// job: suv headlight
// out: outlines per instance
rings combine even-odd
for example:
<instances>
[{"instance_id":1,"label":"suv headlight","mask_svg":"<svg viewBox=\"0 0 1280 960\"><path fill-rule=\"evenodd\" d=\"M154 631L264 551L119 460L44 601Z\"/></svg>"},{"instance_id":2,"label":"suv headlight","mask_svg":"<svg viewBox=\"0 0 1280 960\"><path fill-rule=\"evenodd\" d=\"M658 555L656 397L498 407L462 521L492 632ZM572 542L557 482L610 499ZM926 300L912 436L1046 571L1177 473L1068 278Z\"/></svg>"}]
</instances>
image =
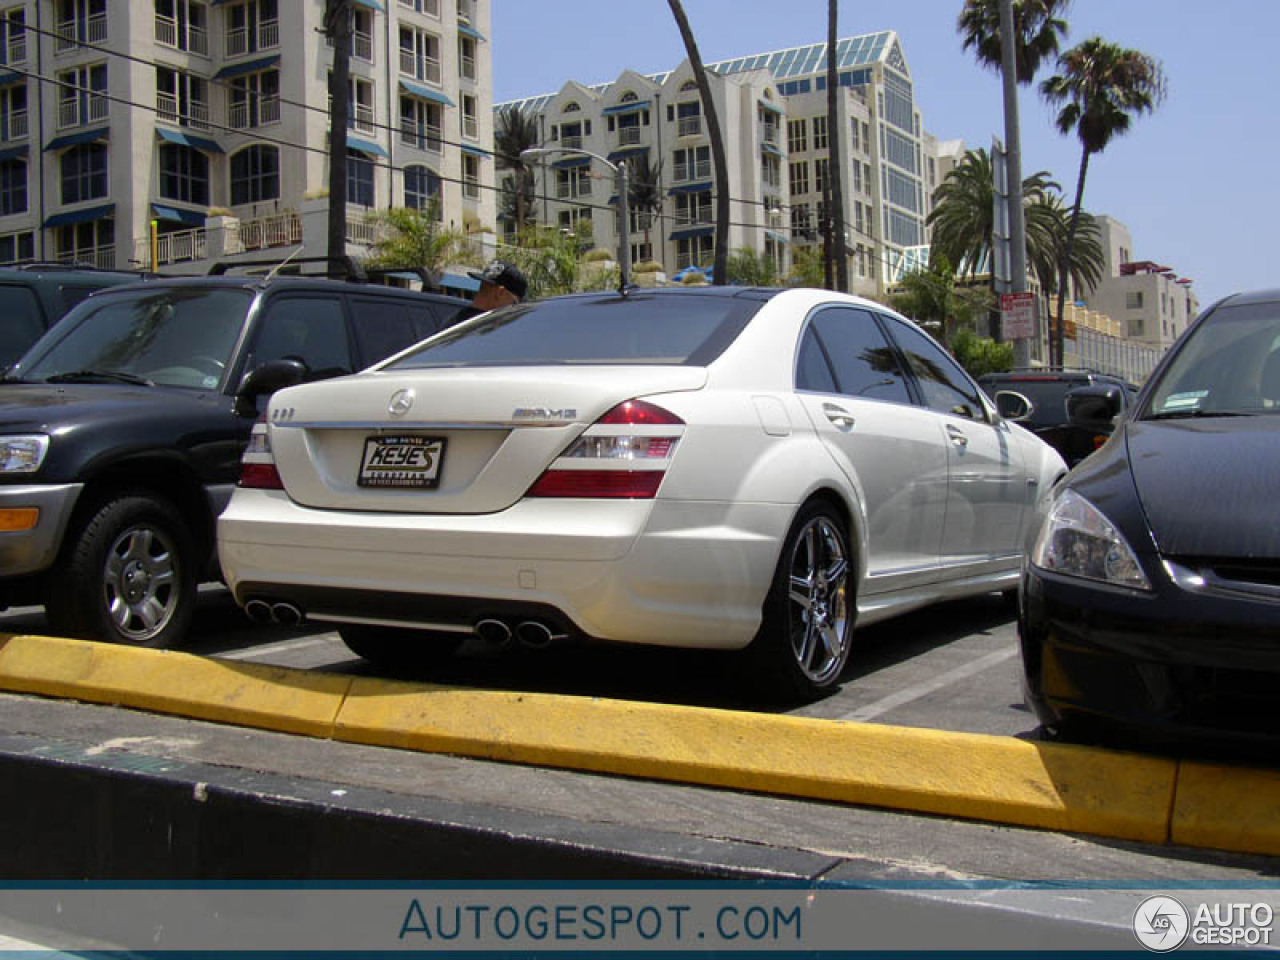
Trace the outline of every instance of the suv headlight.
<instances>
[{"instance_id":1,"label":"suv headlight","mask_svg":"<svg viewBox=\"0 0 1280 960\"><path fill-rule=\"evenodd\" d=\"M0 474L33 473L39 469L46 455L49 443L49 437L45 435L0 436Z\"/></svg>"},{"instance_id":2,"label":"suv headlight","mask_svg":"<svg viewBox=\"0 0 1280 960\"><path fill-rule=\"evenodd\" d=\"M1127 541L1104 515L1086 499L1068 488L1057 497L1038 535L1031 556L1031 562L1040 568L1057 573L1138 589L1150 590L1151 586Z\"/></svg>"}]
</instances>

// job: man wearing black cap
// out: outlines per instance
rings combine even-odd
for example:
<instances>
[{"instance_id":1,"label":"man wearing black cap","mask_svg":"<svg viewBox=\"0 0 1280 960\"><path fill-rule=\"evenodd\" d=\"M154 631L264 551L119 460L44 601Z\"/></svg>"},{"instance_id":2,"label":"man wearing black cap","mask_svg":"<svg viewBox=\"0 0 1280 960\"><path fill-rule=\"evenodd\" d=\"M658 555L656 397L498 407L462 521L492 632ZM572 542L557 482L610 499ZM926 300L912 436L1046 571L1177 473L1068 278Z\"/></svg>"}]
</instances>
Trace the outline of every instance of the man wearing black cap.
<instances>
[{"instance_id":1,"label":"man wearing black cap","mask_svg":"<svg viewBox=\"0 0 1280 960\"><path fill-rule=\"evenodd\" d=\"M527 289L527 281L521 271L512 264L499 260L493 260L481 271L469 271L469 275L480 282L480 287L472 300L472 308L482 312L517 303L523 299Z\"/></svg>"}]
</instances>

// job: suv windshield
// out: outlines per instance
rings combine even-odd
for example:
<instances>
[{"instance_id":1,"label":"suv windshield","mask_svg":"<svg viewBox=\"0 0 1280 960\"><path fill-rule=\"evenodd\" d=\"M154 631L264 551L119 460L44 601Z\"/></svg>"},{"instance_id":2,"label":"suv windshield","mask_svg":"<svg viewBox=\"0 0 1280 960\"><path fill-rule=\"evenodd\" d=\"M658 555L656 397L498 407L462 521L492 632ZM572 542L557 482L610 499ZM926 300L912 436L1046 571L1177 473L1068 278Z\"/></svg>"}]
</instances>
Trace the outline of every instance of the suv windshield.
<instances>
[{"instance_id":1,"label":"suv windshield","mask_svg":"<svg viewBox=\"0 0 1280 960\"><path fill-rule=\"evenodd\" d=\"M447 331L388 365L390 369L412 369L450 366L497 366L555 364L704 365L715 359L741 331L763 301L703 295L656 295L630 294L625 297L556 299L495 310Z\"/></svg>"},{"instance_id":2,"label":"suv windshield","mask_svg":"<svg viewBox=\"0 0 1280 960\"><path fill-rule=\"evenodd\" d=\"M1153 390L1143 418L1162 418L1241 415L1280 412L1280 303L1250 303L1219 308L1196 327L1179 349Z\"/></svg>"},{"instance_id":3,"label":"suv windshield","mask_svg":"<svg viewBox=\"0 0 1280 960\"><path fill-rule=\"evenodd\" d=\"M1033 403L1032 413L1019 422L1032 429L1059 426L1067 422L1066 399L1067 393L1074 388L1087 385L1087 381L1082 379L1065 379L1059 378L1012 378L997 380L980 379L980 383L991 396L1002 390L1020 393Z\"/></svg>"},{"instance_id":4,"label":"suv windshield","mask_svg":"<svg viewBox=\"0 0 1280 960\"><path fill-rule=\"evenodd\" d=\"M214 389L220 384L252 300L252 293L241 289L164 288L98 296L79 307L57 331L57 339L48 341L43 353L33 356L14 373L27 381L146 382L163 386Z\"/></svg>"}]
</instances>

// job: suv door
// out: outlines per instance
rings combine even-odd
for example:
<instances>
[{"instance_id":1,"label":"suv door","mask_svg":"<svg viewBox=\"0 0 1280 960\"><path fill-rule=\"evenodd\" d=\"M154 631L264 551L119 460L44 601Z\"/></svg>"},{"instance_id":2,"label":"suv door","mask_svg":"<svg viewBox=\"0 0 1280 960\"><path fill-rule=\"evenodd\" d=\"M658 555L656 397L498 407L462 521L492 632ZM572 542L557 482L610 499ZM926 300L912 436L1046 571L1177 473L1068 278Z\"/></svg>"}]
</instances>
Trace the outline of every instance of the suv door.
<instances>
[{"instance_id":1,"label":"suv door","mask_svg":"<svg viewBox=\"0 0 1280 960\"><path fill-rule=\"evenodd\" d=\"M43 312L33 290L28 286L0 283L0 372L18 360L27 349L44 333L45 327Z\"/></svg>"},{"instance_id":2,"label":"suv door","mask_svg":"<svg viewBox=\"0 0 1280 960\"><path fill-rule=\"evenodd\" d=\"M321 379L353 372L356 368L342 295L282 292L269 299L252 335L244 370L250 370L267 362L283 359L300 359L308 368L308 380Z\"/></svg>"},{"instance_id":3,"label":"suv door","mask_svg":"<svg viewBox=\"0 0 1280 960\"><path fill-rule=\"evenodd\" d=\"M867 577L860 589L868 595L906 588L936 579L947 492L947 457L932 414L914 404L898 357L870 312L840 305L815 310L802 339L796 369L796 392L820 438L861 496L866 518Z\"/></svg>"},{"instance_id":4,"label":"suv door","mask_svg":"<svg viewBox=\"0 0 1280 960\"><path fill-rule=\"evenodd\" d=\"M923 405L934 413L937 429L948 453L949 475L946 516L941 548L942 561L946 566L979 565L1019 554L1030 491L1020 450L1007 423L991 421L979 389L958 364L921 331L895 318L884 317L892 336L903 353L920 390Z\"/></svg>"}]
</instances>

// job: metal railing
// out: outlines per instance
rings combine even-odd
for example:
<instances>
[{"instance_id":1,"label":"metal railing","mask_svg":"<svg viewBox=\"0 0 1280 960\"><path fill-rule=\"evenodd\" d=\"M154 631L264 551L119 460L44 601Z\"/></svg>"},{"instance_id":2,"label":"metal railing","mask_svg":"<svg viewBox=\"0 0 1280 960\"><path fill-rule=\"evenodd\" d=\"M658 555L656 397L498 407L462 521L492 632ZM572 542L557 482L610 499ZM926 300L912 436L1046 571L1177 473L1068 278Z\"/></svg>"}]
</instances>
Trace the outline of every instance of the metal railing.
<instances>
[{"instance_id":1,"label":"metal railing","mask_svg":"<svg viewBox=\"0 0 1280 960\"><path fill-rule=\"evenodd\" d=\"M578 150L582 149L583 139L580 135L567 135L561 137L560 144L563 149L568 150Z\"/></svg>"},{"instance_id":2,"label":"metal railing","mask_svg":"<svg viewBox=\"0 0 1280 960\"><path fill-rule=\"evenodd\" d=\"M477 180L465 179L462 185L462 194L464 198L474 200L479 199L480 193L480 185Z\"/></svg>"},{"instance_id":3,"label":"metal railing","mask_svg":"<svg viewBox=\"0 0 1280 960\"><path fill-rule=\"evenodd\" d=\"M438 60L423 56L418 56L415 51L407 49L400 49L400 72L406 75L435 84L441 83L441 66Z\"/></svg>"},{"instance_id":4,"label":"metal railing","mask_svg":"<svg viewBox=\"0 0 1280 960\"><path fill-rule=\"evenodd\" d=\"M76 19L60 22L56 28L55 51L60 53L79 48L80 42L93 44L105 42L108 34L106 14L96 14L85 19Z\"/></svg>"},{"instance_id":5,"label":"metal railing","mask_svg":"<svg viewBox=\"0 0 1280 960\"><path fill-rule=\"evenodd\" d=\"M6 58L4 62L10 64L19 64L25 62L27 58L27 46L25 32L22 35L10 37L5 48Z\"/></svg>"},{"instance_id":6,"label":"metal railing","mask_svg":"<svg viewBox=\"0 0 1280 960\"><path fill-rule=\"evenodd\" d=\"M464 115L462 119L462 130L463 136L469 139L478 139L478 120L473 116Z\"/></svg>"},{"instance_id":7,"label":"metal railing","mask_svg":"<svg viewBox=\"0 0 1280 960\"><path fill-rule=\"evenodd\" d=\"M250 51L249 41L250 37L249 28L240 27L229 30L226 36L225 55L229 57L242 55ZM279 45L279 24L276 20L260 22L256 31L257 45L256 49L262 49L275 47Z\"/></svg>"},{"instance_id":8,"label":"metal railing","mask_svg":"<svg viewBox=\"0 0 1280 960\"><path fill-rule=\"evenodd\" d=\"M27 110L15 111L6 114L0 114L0 141L16 140L27 137L29 129Z\"/></svg>"},{"instance_id":9,"label":"metal railing","mask_svg":"<svg viewBox=\"0 0 1280 960\"><path fill-rule=\"evenodd\" d=\"M75 99L60 101L58 107L58 129L78 126L99 120L105 119L108 115L109 101L103 96L89 96L83 99L77 95Z\"/></svg>"},{"instance_id":10,"label":"metal railing","mask_svg":"<svg viewBox=\"0 0 1280 960\"><path fill-rule=\"evenodd\" d=\"M440 16L439 0L403 0L399 0L400 5L408 9L420 12L436 18Z\"/></svg>"},{"instance_id":11,"label":"metal railing","mask_svg":"<svg viewBox=\"0 0 1280 960\"><path fill-rule=\"evenodd\" d=\"M156 265L166 265L205 259L207 255L207 240L205 228L195 228L190 230L180 231L158 235L156 239ZM134 261L146 265L151 264L151 252L150 239L143 237L134 240Z\"/></svg>"},{"instance_id":12,"label":"metal railing","mask_svg":"<svg viewBox=\"0 0 1280 960\"><path fill-rule=\"evenodd\" d=\"M252 94L247 101L229 104L227 125L235 129L248 129L280 122L280 102L278 97L261 97Z\"/></svg>"},{"instance_id":13,"label":"metal railing","mask_svg":"<svg viewBox=\"0 0 1280 960\"><path fill-rule=\"evenodd\" d=\"M366 33L354 32L351 38L351 55L366 61L371 62L373 58L373 44L371 35Z\"/></svg>"},{"instance_id":14,"label":"metal railing","mask_svg":"<svg viewBox=\"0 0 1280 960\"><path fill-rule=\"evenodd\" d=\"M477 79L476 66L476 62L474 57L469 57L464 55L460 57L460 76L464 79L473 81Z\"/></svg>"},{"instance_id":15,"label":"metal railing","mask_svg":"<svg viewBox=\"0 0 1280 960\"><path fill-rule=\"evenodd\" d=\"M692 210L681 211L677 210L674 219L676 227L683 227L701 225L708 225L714 223L712 208L708 205L704 207L700 206Z\"/></svg>"},{"instance_id":16,"label":"metal railing","mask_svg":"<svg viewBox=\"0 0 1280 960\"><path fill-rule=\"evenodd\" d=\"M302 241L302 223L298 215L292 211L254 219L239 221L239 237L240 245L243 250L251 250L297 244Z\"/></svg>"},{"instance_id":17,"label":"metal railing","mask_svg":"<svg viewBox=\"0 0 1280 960\"><path fill-rule=\"evenodd\" d=\"M677 122L677 130L678 136L691 136L700 134L702 129L701 120L701 115L680 117Z\"/></svg>"},{"instance_id":18,"label":"metal railing","mask_svg":"<svg viewBox=\"0 0 1280 960\"><path fill-rule=\"evenodd\" d=\"M378 239L378 228L377 223L359 214L347 214L345 228L345 238L347 242L368 246L374 245Z\"/></svg>"},{"instance_id":19,"label":"metal railing","mask_svg":"<svg viewBox=\"0 0 1280 960\"><path fill-rule=\"evenodd\" d=\"M350 119L350 126L359 132L375 133L375 117L373 108L357 104L351 112Z\"/></svg>"},{"instance_id":20,"label":"metal railing","mask_svg":"<svg viewBox=\"0 0 1280 960\"><path fill-rule=\"evenodd\" d=\"M72 264L91 265L99 269L115 269L115 246L96 246L58 253L55 258L59 263Z\"/></svg>"},{"instance_id":21,"label":"metal railing","mask_svg":"<svg viewBox=\"0 0 1280 960\"><path fill-rule=\"evenodd\" d=\"M618 145L627 145L638 144L641 139L641 128L638 124L634 126L618 127Z\"/></svg>"},{"instance_id":22,"label":"metal railing","mask_svg":"<svg viewBox=\"0 0 1280 960\"><path fill-rule=\"evenodd\" d=\"M589 180L583 180L557 183L557 199L569 199L587 197L591 196L591 184Z\"/></svg>"},{"instance_id":23,"label":"metal railing","mask_svg":"<svg viewBox=\"0 0 1280 960\"><path fill-rule=\"evenodd\" d=\"M169 46L177 47L177 23L174 19L157 14L155 18L155 41Z\"/></svg>"},{"instance_id":24,"label":"metal railing","mask_svg":"<svg viewBox=\"0 0 1280 960\"><path fill-rule=\"evenodd\" d=\"M710 179L712 166L710 160L674 165L674 182L682 182L692 180L703 180Z\"/></svg>"},{"instance_id":25,"label":"metal railing","mask_svg":"<svg viewBox=\"0 0 1280 960\"><path fill-rule=\"evenodd\" d=\"M166 120L172 122L178 121L178 99L175 95L157 91L157 119Z\"/></svg>"},{"instance_id":26,"label":"metal railing","mask_svg":"<svg viewBox=\"0 0 1280 960\"><path fill-rule=\"evenodd\" d=\"M401 120L401 143L419 149L439 153L442 149L442 131L439 126L424 124L420 124Z\"/></svg>"},{"instance_id":27,"label":"metal railing","mask_svg":"<svg viewBox=\"0 0 1280 960\"><path fill-rule=\"evenodd\" d=\"M778 143L779 135L779 125L775 123L765 123L762 128L762 139L764 143L775 145Z\"/></svg>"}]
</instances>

